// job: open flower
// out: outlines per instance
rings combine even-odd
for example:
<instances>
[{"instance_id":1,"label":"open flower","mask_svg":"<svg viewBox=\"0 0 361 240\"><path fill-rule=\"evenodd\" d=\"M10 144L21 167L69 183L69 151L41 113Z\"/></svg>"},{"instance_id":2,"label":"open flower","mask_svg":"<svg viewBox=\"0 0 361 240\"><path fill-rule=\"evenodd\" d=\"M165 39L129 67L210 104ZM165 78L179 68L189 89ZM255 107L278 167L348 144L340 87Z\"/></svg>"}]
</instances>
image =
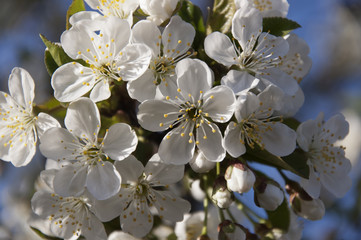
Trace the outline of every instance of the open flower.
<instances>
[{"instance_id":1,"label":"open flower","mask_svg":"<svg viewBox=\"0 0 361 240\"><path fill-rule=\"evenodd\" d=\"M178 16L173 16L168 24L162 33L153 22L145 20L135 24L132 30L132 38L134 43L143 43L152 49L152 58L148 69L141 77L136 80L129 82L126 86L131 97L141 101L149 99L154 99L157 95L169 96L177 89L175 68L177 63L181 60L192 55L192 51L190 49L195 35L195 31L192 25L184 21Z\"/></svg>"},{"instance_id":2,"label":"open flower","mask_svg":"<svg viewBox=\"0 0 361 240\"><path fill-rule=\"evenodd\" d=\"M149 65L151 57L151 52L147 46L143 44L129 44L131 32L130 27L127 21L114 17L109 17L102 20L84 20L79 22L69 30L65 31L61 37L61 43L64 50L71 58L84 60L89 66L85 66L76 62L68 63L58 68L53 74L51 83L54 90L54 95L56 99L62 102L70 102L76 100L90 91L90 98L96 102L104 100L110 97L110 84L122 80L127 81L131 81L136 79L143 74Z\"/></svg>"},{"instance_id":3,"label":"open flower","mask_svg":"<svg viewBox=\"0 0 361 240\"><path fill-rule=\"evenodd\" d=\"M166 97L166 99L160 100L149 100L145 101L139 106L138 119L141 126L146 129L152 131L162 131L169 128L171 129L163 139L159 148L159 154L162 160L168 163L179 164L186 164L191 160L194 154L196 145L203 153L206 158L211 161L222 161L225 155L225 150L222 144L222 135L217 125L211 121L225 123L233 116L235 97L231 89L225 86L217 86L212 89L213 77L213 73L205 63L199 60L185 59L178 63L175 70L177 75L177 83L178 89L175 98Z\"/></svg>"},{"instance_id":4,"label":"open flower","mask_svg":"<svg viewBox=\"0 0 361 240\"><path fill-rule=\"evenodd\" d=\"M56 193L62 196L77 196L83 192L85 186L96 199L105 199L111 197L119 191L121 178L112 163L106 160L110 158L117 161L122 160L130 155L135 149L137 145L137 138L135 132L131 129L129 125L122 123L115 124L110 127L102 141L98 141L98 134L100 127L100 116L99 111L94 102L87 98L82 98L69 105L65 119L65 125L68 129L60 128L52 128L45 132L41 138L40 149L43 155L51 159L66 163L70 162L72 164L64 164L55 176L54 183L54 189Z\"/></svg>"},{"instance_id":5,"label":"open flower","mask_svg":"<svg viewBox=\"0 0 361 240\"><path fill-rule=\"evenodd\" d=\"M235 0L235 4L237 9L241 8L242 9L248 9L255 8L260 11L263 17L286 17L288 12L289 6L287 0Z\"/></svg>"},{"instance_id":6,"label":"open flower","mask_svg":"<svg viewBox=\"0 0 361 240\"><path fill-rule=\"evenodd\" d=\"M267 86L273 84L282 89L286 94L291 95L295 94L299 88L297 81L281 70L278 66L289 50L289 45L287 41L281 37L276 37L270 34L262 32L262 15L257 9L253 8L249 9L243 8L236 11L232 23L232 35L238 42L232 41L225 34L218 32L214 32L206 37L204 44L207 55L216 61L228 67L234 66L238 68L239 74L235 75L236 79L228 78L222 79L222 84L226 85L232 88L236 92L237 84L250 78L255 78L260 79L263 84Z\"/></svg>"},{"instance_id":7,"label":"open flower","mask_svg":"<svg viewBox=\"0 0 361 240\"><path fill-rule=\"evenodd\" d=\"M38 137L47 129L51 127L60 127L58 121L49 115L41 112L37 117L33 112L33 105L35 85L33 80L29 73L25 69L19 68L14 68L9 77L8 85L10 94L0 91L0 157L2 160L11 162L14 166L18 167L27 165L32 159L36 151L36 145Z\"/></svg>"},{"instance_id":8,"label":"open flower","mask_svg":"<svg viewBox=\"0 0 361 240\"><path fill-rule=\"evenodd\" d=\"M127 232L138 238L144 237L152 229L153 223L153 215L150 208L154 206L160 218L176 222L183 220L184 214L190 212L190 203L178 197L173 193L167 189L169 184L173 184L179 181L183 178L184 170L184 166L170 165L162 163L157 153L148 162L145 167L133 155L122 161L115 163L115 165L122 177L122 187L117 195L109 199L102 201L96 201L96 215L103 221L108 221L120 215L120 220L123 231Z\"/></svg>"},{"instance_id":9,"label":"open flower","mask_svg":"<svg viewBox=\"0 0 361 240\"><path fill-rule=\"evenodd\" d=\"M278 156L285 156L291 154L296 147L296 133L286 125L282 123L282 118L278 116L273 116L274 110L279 108L282 97L282 91L277 87L270 85L262 92L257 95L251 92L243 93L237 100L235 114L237 122L230 122L225 132L224 145L229 154L234 157L238 157L246 152L246 144L252 148L258 145L261 149L265 149L271 153Z\"/></svg>"},{"instance_id":10,"label":"open flower","mask_svg":"<svg viewBox=\"0 0 361 240\"><path fill-rule=\"evenodd\" d=\"M321 190L321 186L323 186L337 197L341 197L348 191L351 186L351 179L347 174L350 172L351 166L350 160L345 157L344 147L334 145L337 140L341 140L348 134L349 126L343 115L339 114L332 117L325 123L323 113L320 113L316 120L308 120L300 125L297 130L297 142L302 149L306 152L308 157L307 164L309 165L310 171L309 179L301 179L301 185L312 198L318 198Z\"/></svg>"},{"instance_id":11,"label":"open flower","mask_svg":"<svg viewBox=\"0 0 361 240\"><path fill-rule=\"evenodd\" d=\"M34 212L46 221L50 222L50 230L56 237L60 237L66 239L78 239L81 235L85 237L89 240L102 240L106 239L106 233L103 225L99 219L93 214L93 199L86 193L76 197L71 196L67 197L63 197L56 194L53 189L52 181L48 181L47 179L42 179L47 185L47 190L42 190L35 193L31 201L31 205ZM42 171L48 173L40 175L42 177L46 176L53 179L53 172L47 171Z\"/></svg>"},{"instance_id":12,"label":"open flower","mask_svg":"<svg viewBox=\"0 0 361 240\"><path fill-rule=\"evenodd\" d=\"M121 0L123 1L115 0L117 1L111 0L85 0L85 1L92 9L96 9L100 11L105 17L114 16L122 19L126 19L129 23L131 26L133 23L133 12L138 8L139 4L139 0Z\"/></svg>"}]
</instances>

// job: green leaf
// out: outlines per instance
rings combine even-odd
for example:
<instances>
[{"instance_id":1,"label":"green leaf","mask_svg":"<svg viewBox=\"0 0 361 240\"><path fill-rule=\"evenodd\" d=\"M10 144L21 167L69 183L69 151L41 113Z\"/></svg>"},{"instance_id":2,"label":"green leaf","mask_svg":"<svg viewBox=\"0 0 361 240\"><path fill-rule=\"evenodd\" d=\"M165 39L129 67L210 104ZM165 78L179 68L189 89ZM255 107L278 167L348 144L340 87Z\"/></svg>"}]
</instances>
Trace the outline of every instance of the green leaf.
<instances>
[{"instance_id":1,"label":"green leaf","mask_svg":"<svg viewBox=\"0 0 361 240\"><path fill-rule=\"evenodd\" d=\"M44 234L39 230L33 227L29 227L42 239L49 240L61 240L60 238L48 236Z\"/></svg>"},{"instance_id":2,"label":"green leaf","mask_svg":"<svg viewBox=\"0 0 361 240\"><path fill-rule=\"evenodd\" d=\"M247 152L242 156L249 161L254 161L263 164L286 170L290 171L304 178L308 178L309 172L307 162L307 156L303 153L296 151L290 155L282 158L274 155L265 150L261 150L258 146L253 149L247 147Z\"/></svg>"},{"instance_id":3,"label":"green leaf","mask_svg":"<svg viewBox=\"0 0 361 240\"><path fill-rule=\"evenodd\" d=\"M232 20L236 9L235 5L234 0L214 0L213 8L211 12L209 14L207 21L207 34L209 34L215 31L218 31L223 33L227 33L229 30L232 24Z\"/></svg>"},{"instance_id":4,"label":"green leaf","mask_svg":"<svg viewBox=\"0 0 361 240\"><path fill-rule=\"evenodd\" d=\"M300 124L300 123L297 119L293 118L285 118L283 121L284 125L285 124L292 129L296 131L298 127Z\"/></svg>"},{"instance_id":5,"label":"green leaf","mask_svg":"<svg viewBox=\"0 0 361 240\"><path fill-rule=\"evenodd\" d=\"M69 22L69 18L74 14L81 11L85 11L86 10L85 7L83 0L73 0L72 4L69 6L66 17L66 28L67 30L71 28L71 24Z\"/></svg>"},{"instance_id":6,"label":"green leaf","mask_svg":"<svg viewBox=\"0 0 361 240\"><path fill-rule=\"evenodd\" d=\"M284 36L291 32L293 30L301 27L298 23L289 19L280 17L266 17L268 18L263 18L263 32L268 32L269 30L269 33L275 36Z\"/></svg>"},{"instance_id":7,"label":"green leaf","mask_svg":"<svg viewBox=\"0 0 361 240\"><path fill-rule=\"evenodd\" d=\"M52 42L47 39L44 35L40 34L40 36L42 40L46 46L54 61L58 66L60 66L66 63L74 61L72 58L71 58L66 54L61 46Z\"/></svg>"},{"instance_id":8,"label":"green leaf","mask_svg":"<svg viewBox=\"0 0 361 240\"><path fill-rule=\"evenodd\" d=\"M273 228L277 228L286 231L288 231L289 226L290 222L290 214L287 202L287 201L286 197L283 202L276 210L272 211L267 211L268 216L268 220L271 224Z\"/></svg>"},{"instance_id":9,"label":"green leaf","mask_svg":"<svg viewBox=\"0 0 361 240\"><path fill-rule=\"evenodd\" d=\"M177 240L177 235L176 237L175 233L170 234L167 238L167 240Z\"/></svg>"},{"instance_id":10,"label":"green leaf","mask_svg":"<svg viewBox=\"0 0 361 240\"><path fill-rule=\"evenodd\" d=\"M203 45L204 39L206 35L206 31L204 23L201 9L188 0L184 0L182 4L181 8L179 9L178 14L183 20L191 24L195 28L196 34L193 44L194 48L196 49L200 49Z\"/></svg>"},{"instance_id":11,"label":"green leaf","mask_svg":"<svg viewBox=\"0 0 361 240\"><path fill-rule=\"evenodd\" d=\"M47 48L44 53L44 60L47 71L49 73L50 77L58 67L57 63L56 63L51 54L49 50Z\"/></svg>"}]
</instances>

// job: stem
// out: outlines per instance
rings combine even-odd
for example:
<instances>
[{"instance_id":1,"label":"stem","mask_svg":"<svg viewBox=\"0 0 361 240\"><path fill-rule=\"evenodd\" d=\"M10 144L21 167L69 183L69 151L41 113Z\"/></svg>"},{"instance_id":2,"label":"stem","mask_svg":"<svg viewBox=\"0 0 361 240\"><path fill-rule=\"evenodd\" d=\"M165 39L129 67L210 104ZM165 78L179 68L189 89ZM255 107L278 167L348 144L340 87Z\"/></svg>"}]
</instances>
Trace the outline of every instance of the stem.
<instances>
[{"instance_id":1,"label":"stem","mask_svg":"<svg viewBox=\"0 0 361 240\"><path fill-rule=\"evenodd\" d=\"M264 220L261 216L256 213L246 205L240 200L237 198L235 198L238 203L240 206L237 207L241 210L245 210L242 212L246 213L250 213L254 216L260 220Z\"/></svg>"},{"instance_id":2,"label":"stem","mask_svg":"<svg viewBox=\"0 0 361 240\"><path fill-rule=\"evenodd\" d=\"M233 223L237 223L237 221L234 217L232 213L230 211L228 207L226 210L226 211L228 215L231 219Z\"/></svg>"},{"instance_id":3,"label":"stem","mask_svg":"<svg viewBox=\"0 0 361 240\"><path fill-rule=\"evenodd\" d=\"M218 208L219 218L220 222L222 223L225 219L225 217L222 209L218 207L216 208Z\"/></svg>"},{"instance_id":4,"label":"stem","mask_svg":"<svg viewBox=\"0 0 361 240\"><path fill-rule=\"evenodd\" d=\"M216 175L219 176L220 174L220 162L217 162L216 165Z\"/></svg>"},{"instance_id":5,"label":"stem","mask_svg":"<svg viewBox=\"0 0 361 240\"><path fill-rule=\"evenodd\" d=\"M207 231L208 215L208 204L209 204L208 200L208 196L206 196L203 201L204 211L204 218L202 231L202 235L207 235ZM203 174L203 175L204 191L207 192L208 182L208 176L205 174Z\"/></svg>"}]
</instances>

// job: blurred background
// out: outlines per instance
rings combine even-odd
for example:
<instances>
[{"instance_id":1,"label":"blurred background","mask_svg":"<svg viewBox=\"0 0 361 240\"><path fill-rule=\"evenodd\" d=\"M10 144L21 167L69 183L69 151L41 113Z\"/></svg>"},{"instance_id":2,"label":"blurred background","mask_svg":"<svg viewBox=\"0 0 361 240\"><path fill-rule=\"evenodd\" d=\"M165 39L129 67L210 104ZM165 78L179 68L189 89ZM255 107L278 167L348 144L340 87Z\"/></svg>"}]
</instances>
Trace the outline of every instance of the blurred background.
<instances>
[{"instance_id":1,"label":"blurred background","mask_svg":"<svg viewBox=\"0 0 361 240\"><path fill-rule=\"evenodd\" d=\"M316 240L354 240L361 239L361 168L359 163L361 146L361 7L361 0L289 0L290 5L288 18L299 23L303 27L294 31L309 44L311 50L310 54L313 64L311 71L301 84L305 94L305 103L296 117L300 122L311 118L315 119L319 112L323 111L326 119L339 112L343 113L350 124L350 133L342 144L347 147L346 154L353 164L351 175L353 180L353 187L343 199L335 199L325 191L322 196L328 208L325 216L322 220L314 222L305 221L303 239ZM71 0L13 0L2 2L0 10L0 79L0 90L8 92L7 85L8 77L13 67L22 67L29 71L35 81L36 87L36 103L40 104L47 100L51 93L50 78L43 63L44 46L38 34L43 33L49 40L57 42L65 28L65 19L67 7L71 4ZM0 160L0 240L17 239L38 239L28 226L27 220L31 213L30 200L33 194L34 181L43 168L44 160L40 153L28 166L16 169L10 164ZM212 0L194 0L193 2L201 7L204 13L207 13L206 7L212 4Z\"/></svg>"}]
</instances>

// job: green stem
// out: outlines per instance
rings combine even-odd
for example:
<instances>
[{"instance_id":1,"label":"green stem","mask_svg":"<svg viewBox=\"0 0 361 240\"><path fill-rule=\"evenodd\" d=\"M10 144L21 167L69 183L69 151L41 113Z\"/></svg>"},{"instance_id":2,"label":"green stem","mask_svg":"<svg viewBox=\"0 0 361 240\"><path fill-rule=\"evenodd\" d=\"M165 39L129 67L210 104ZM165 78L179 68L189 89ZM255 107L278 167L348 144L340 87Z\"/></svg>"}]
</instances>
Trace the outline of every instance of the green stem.
<instances>
[{"instance_id":1,"label":"green stem","mask_svg":"<svg viewBox=\"0 0 361 240\"><path fill-rule=\"evenodd\" d=\"M222 209L218 207L216 208L218 208L219 218L220 222L222 223L225 219L225 217Z\"/></svg>"},{"instance_id":2,"label":"green stem","mask_svg":"<svg viewBox=\"0 0 361 240\"><path fill-rule=\"evenodd\" d=\"M253 215L255 217L260 220L264 220L261 216L256 213L246 205L240 200L236 198L236 200L238 203L238 207L241 211L242 209L244 213L249 213Z\"/></svg>"},{"instance_id":3,"label":"green stem","mask_svg":"<svg viewBox=\"0 0 361 240\"><path fill-rule=\"evenodd\" d=\"M216 165L216 175L219 176L220 174L220 162L217 162Z\"/></svg>"},{"instance_id":4,"label":"green stem","mask_svg":"<svg viewBox=\"0 0 361 240\"><path fill-rule=\"evenodd\" d=\"M234 217L232 213L230 211L228 207L226 210L226 211L228 215L231 219L233 223L237 223L237 221Z\"/></svg>"},{"instance_id":5,"label":"green stem","mask_svg":"<svg viewBox=\"0 0 361 240\"><path fill-rule=\"evenodd\" d=\"M202 231L202 235L206 235L207 233L208 215L208 204L209 206L208 196L206 196L203 201L204 209L204 218ZM207 174L203 174L203 176L204 190L206 193L208 186L208 178Z\"/></svg>"}]
</instances>

